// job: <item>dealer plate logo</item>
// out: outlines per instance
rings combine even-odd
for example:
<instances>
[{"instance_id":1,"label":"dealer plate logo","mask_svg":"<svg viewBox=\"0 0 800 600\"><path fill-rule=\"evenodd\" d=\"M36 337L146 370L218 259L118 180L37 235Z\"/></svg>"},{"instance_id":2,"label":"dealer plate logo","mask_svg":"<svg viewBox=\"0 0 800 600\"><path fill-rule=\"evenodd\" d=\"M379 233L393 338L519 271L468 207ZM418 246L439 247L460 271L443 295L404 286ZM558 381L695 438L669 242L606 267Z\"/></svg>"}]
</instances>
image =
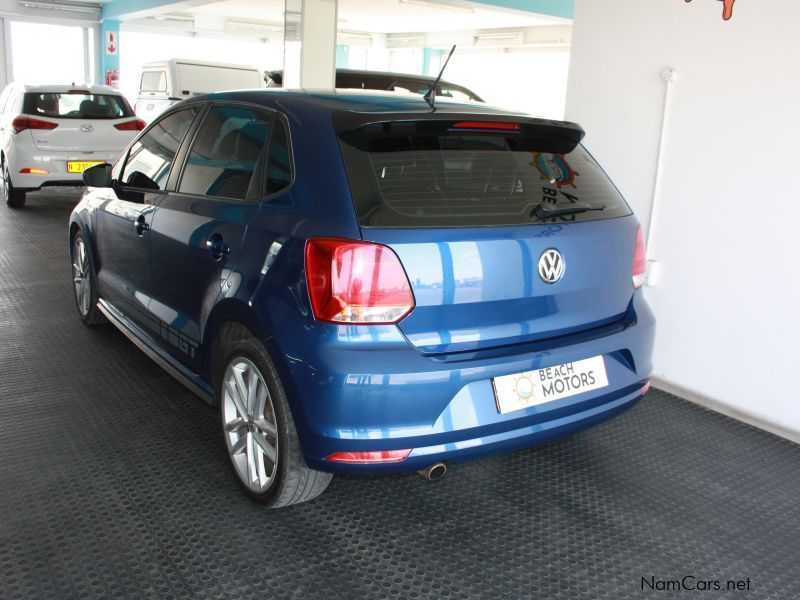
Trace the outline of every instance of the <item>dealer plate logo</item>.
<instances>
[{"instance_id":1,"label":"dealer plate logo","mask_svg":"<svg viewBox=\"0 0 800 600\"><path fill-rule=\"evenodd\" d=\"M610 385L605 365L604 357L600 355L586 359L493 378L492 382L498 411L503 414L602 389Z\"/></svg>"},{"instance_id":2,"label":"dealer plate logo","mask_svg":"<svg viewBox=\"0 0 800 600\"><path fill-rule=\"evenodd\" d=\"M561 254L556 250L551 248L542 253L538 265L538 270L540 277L545 283L552 284L560 280L563 275L565 268L565 262Z\"/></svg>"}]
</instances>

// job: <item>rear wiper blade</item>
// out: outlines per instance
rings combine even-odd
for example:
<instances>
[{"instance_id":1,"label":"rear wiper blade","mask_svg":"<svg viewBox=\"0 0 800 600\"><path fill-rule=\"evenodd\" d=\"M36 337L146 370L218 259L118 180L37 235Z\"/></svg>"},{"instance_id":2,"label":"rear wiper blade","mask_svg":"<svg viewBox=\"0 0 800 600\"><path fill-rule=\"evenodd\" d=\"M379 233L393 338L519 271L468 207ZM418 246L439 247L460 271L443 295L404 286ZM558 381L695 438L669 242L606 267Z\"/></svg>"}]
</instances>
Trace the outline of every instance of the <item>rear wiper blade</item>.
<instances>
[{"instance_id":1,"label":"rear wiper blade","mask_svg":"<svg viewBox=\"0 0 800 600\"><path fill-rule=\"evenodd\" d=\"M533 208L530 216L535 216L541 219L549 218L566 215L576 214L591 211L597 211L606 209L604 204L575 203L565 206L560 206L545 202L541 202Z\"/></svg>"}]
</instances>

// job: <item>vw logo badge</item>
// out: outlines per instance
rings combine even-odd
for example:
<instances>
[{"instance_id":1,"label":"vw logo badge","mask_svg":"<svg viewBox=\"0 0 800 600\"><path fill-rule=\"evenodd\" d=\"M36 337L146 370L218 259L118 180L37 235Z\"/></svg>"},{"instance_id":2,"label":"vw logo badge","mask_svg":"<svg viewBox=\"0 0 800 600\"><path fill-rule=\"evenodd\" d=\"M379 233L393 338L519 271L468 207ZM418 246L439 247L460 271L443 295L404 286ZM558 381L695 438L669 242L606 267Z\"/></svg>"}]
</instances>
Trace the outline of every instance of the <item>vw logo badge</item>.
<instances>
[{"instance_id":1,"label":"vw logo badge","mask_svg":"<svg viewBox=\"0 0 800 600\"><path fill-rule=\"evenodd\" d=\"M84 132L92 132L94 129L93 125L89 124L85 124L80 126L81 131Z\"/></svg>"},{"instance_id":2,"label":"vw logo badge","mask_svg":"<svg viewBox=\"0 0 800 600\"><path fill-rule=\"evenodd\" d=\"M551 248L543 252L538 263L538 270L540 277L545 283L552 284L558 281L563 275L565 268L565 262L560 253L556 250Z\"/></svg>"}]
</instances>

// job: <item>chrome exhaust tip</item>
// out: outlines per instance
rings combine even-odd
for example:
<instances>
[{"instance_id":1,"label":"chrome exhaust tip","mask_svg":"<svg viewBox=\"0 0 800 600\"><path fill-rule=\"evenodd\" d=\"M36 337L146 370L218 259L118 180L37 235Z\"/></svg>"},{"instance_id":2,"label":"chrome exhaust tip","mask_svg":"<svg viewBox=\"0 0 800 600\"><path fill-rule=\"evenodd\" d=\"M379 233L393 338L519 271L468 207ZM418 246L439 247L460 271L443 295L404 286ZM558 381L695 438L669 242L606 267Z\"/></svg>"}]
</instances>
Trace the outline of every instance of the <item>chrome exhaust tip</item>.
<instances>
[{"instance_id":1,"label":"chrome exhaust tip","mask_svg":"<svg viewBox=\"0 0 800 600\"><path fill-rule=\"evenodd\" d=\"M439 481L446 475L447 469L446 465L442 462L438 462L418 471L422 477L430 481Z\"/></svg>"}]
</instances>

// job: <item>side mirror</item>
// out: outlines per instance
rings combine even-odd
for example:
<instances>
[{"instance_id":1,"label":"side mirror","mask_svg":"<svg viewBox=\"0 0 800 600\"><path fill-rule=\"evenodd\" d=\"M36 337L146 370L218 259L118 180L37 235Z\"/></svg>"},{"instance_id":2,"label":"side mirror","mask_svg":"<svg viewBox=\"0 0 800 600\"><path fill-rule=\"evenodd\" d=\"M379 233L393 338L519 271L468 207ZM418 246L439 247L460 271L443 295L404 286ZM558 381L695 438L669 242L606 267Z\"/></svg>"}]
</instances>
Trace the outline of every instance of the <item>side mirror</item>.
<instances>
[{"instance_id":1,"label":"side mirror","mask_svg":"<svg viewBox=\"0 0 800 600\"><path fill-rule=\"evenodd\" d=\"M112 166L107 163L103 163L85 169L82 174L82 178L85 185L89 187L112 187L112 175L111 177Z\"/></svg>"}]
</instances>

